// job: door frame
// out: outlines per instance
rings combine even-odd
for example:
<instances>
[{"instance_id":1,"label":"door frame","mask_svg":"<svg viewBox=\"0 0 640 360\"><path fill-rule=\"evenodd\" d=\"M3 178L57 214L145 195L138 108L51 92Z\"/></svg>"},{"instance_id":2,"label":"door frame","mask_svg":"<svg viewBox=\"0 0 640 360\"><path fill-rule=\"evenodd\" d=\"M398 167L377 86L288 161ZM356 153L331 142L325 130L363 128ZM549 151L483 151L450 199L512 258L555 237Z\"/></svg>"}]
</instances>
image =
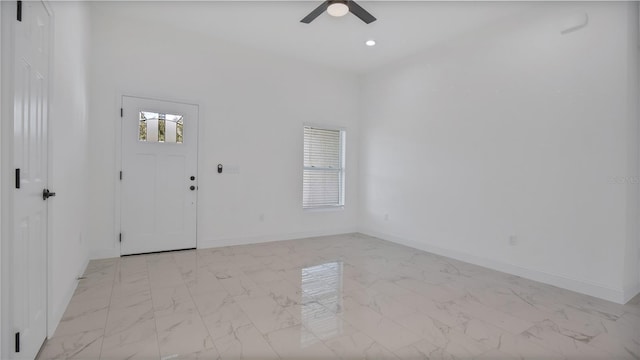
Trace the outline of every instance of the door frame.
<instances>
[{"instance_id":1,"label":"door frame","mask_svg":"<svg viewBox=\"0 0 640 360\"><path fill-rule=\"evenodd\" d=\"M0 78L3 79L0 91L0 185L0 296L0 359L10 359L13 352L13 340L10 321L10 299L9 295L11 274L11 269L9 265L9 255L11 250L14 218L12 209L14 204L13 187L13 154L14 126L13 117L14 89L15 19L13 15L17 12L16 1L0 1ZM55 15L48 0L39 0L43 5L49 16L50 22L48 45L49 56L47 65L48 71L48 81L47 85L48 97L47 117L48 121L47 132L47 185L51 187L53 168L52 162L53 152L51 133L51 106L54 96L52 91L54 79L53 69L55 20ZM46 330L47 338L51 337L57 324L56 319L50 318L54 313L53 305L50 300L52 295L52 272L51 250L53 237L52 228L53 215L51 203L47 201L46 260L46 304L45 308Z\"/></svg>"},{"instance_id":2,"label":"door frame","mask_svg":"<svg viewBox=\"0 0 640 360\"><path fill-rule=\"evenodd\" d=\"M136 98L146 100L150 100L168 102L194 106L198 109L198 116L197 141L196 152L197 160L196 179L201 180L201 161L200 150L202 139L202 130L203 126L202 122L201 107L198 102L186 100L171 100L161 97L134 95L124 92L120 92L117 97L117 112L115 124L115 163L114 176L115 188L114 237L114 248L117 253L113 255L120 258L122 254L121 244L119 240L119 235L121 231L121 217L122 191L120 177L120 172L122 169L122 149L123 123L124 119L121 112L124 105L124 97ZM198 228L200 213L200 191L196 191L196 248L198 248Z\"/></svg>"}]
</instances>

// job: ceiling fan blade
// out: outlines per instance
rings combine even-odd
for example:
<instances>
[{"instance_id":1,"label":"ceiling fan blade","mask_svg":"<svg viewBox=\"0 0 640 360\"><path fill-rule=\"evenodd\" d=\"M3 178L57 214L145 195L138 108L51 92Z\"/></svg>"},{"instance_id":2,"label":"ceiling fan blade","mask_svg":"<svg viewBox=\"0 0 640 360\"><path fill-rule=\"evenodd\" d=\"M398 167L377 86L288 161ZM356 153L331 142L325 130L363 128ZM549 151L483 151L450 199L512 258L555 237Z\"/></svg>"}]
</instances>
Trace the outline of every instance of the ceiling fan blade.
<instances>
[{"instance_id":1,"label":"ceiling fan blade","mask_svg":"<svg viewBox=\"0 0 640 360\"><path fill-rule=\"evenodd\" d=\"M367 24L369 24L372 22L376 21L376 18L359 5L354 1L350 0L349 2L348 0L349 11L359 18Z\"/></svg>"},{"instance_id":2,"label":"ceiling fan blade","mask_svg":"<svg viewBox=\"0 0 640 360\"><path fill-rule=\"evenodd\" d=\"M300 21L303 23L309 24L311 22L324 12L326 11L330 3L329 0L325 1Z\"/></svg>"}]
</instances>

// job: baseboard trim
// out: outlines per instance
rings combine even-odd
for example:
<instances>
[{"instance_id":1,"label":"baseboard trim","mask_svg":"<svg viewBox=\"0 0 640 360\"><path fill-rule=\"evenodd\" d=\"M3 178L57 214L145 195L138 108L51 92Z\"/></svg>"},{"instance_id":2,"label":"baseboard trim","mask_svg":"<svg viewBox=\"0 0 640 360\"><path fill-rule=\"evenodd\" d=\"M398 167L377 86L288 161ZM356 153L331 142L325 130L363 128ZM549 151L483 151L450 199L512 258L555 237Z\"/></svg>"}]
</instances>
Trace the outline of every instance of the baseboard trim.
<instances>
[{"instance_id":1,"label":"baseboard trim","mask_svg":"<svg viewBox=\"0 0 640 360\"><path fill-rule=\"evenodd\" d=\"M279 241L301 239L313 237L337 235L357 232L357 230L354 226L353 228L348 228L325 230L303 232L285 233L247 237L236 237L222 238L207 240L199 240L197 248L211 248L229 246L265 243Z\"/></svg>"},{"instance_id":2,"label":"baseboard trim","mask_svg":"<svg viewBox=\"0 0 640 360\"><path fill-rule=\"evenodd\" d=\"M625 287L623 302L624 303L626 304L628 302L640 293L640 283L636 284L634 285L636 286L631 286Z\"/></svg>"},{"instance_id":3,"label":"baseboard trim","mask_svg":"<svg viewBox=\"0 0 640 360\"><path fill-rule=\"evenodd\" d=\"M582 280L574 279L566 276L551 274L537 270L526 268L516 265L489 259L458 251L443 248L369 229L359 229L360 233L396 243L420 250L466 262L472 264L518 276L531 280L536 281L580 293L621 304L631 299L630 295L634 291L625 291L613 289L602 285Z\"/></svg>"},{"instance_id":4,"label":"baseboard trim","mask_svg":"<svg viewBox=\"0 0 640 360\"><path fill-rule=\"evenodd\" d=\"M63 316L66 309L78 285L78 281L74 280L68 288L62 301L58 304L53 304L54 308L52 310L47 323L48 327L47 332L48 339L52 337ZM82 275L85 271L87 267L90 260L87 257L77 272L78 276Z\"/></svg>"},{"instance_id":5,"label":"baseboard trim","mask_svg":"<svg viewBox=\"0 0 640 360\"><path fill-rule=\"evenodd\" d=\"M247 237L234 237L211 239L199 239L197 245L197 249L222 247L227 246L255 244L279 241L299 239L312 237L338 235L358 232L354 227L336 229L301 232L284 233ZM90 259L103 259L107 258L120 257L120 254L117 249L101 249L91 253Z\"/></svg>"}]
</instances>

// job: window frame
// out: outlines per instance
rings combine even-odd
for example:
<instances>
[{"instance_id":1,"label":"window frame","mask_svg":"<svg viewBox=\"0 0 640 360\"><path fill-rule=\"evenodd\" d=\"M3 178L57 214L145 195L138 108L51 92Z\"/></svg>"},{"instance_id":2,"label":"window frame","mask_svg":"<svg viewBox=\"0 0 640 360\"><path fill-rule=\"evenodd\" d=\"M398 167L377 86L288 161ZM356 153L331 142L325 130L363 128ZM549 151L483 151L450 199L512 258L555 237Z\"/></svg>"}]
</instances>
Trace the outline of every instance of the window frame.
<instances>
[{"instance_id":1,"label":"window frame","mask_svg":"<svg viewBox=\"0 0 640 360\"><path fill-rule=\"evenodd\" d=\"M344 209L346 196L345 182L346 174L346 137L347 129L343 127L330 126L311 123L303 123L302 166L302 199L301 203L304 211L325 211L340 210ZM304 165L305 159L305 138L304 134L305 128L312 128L320 130L333 131L338 131L340 135L339 164L339 169L327 168L307 167ZM338 186L339 198L338 204L334 205L319 205L305 206L304 201L305 194L304 183L304 170L319 171L335 170L338 174L339 180Z\"/></svg>"}]
</instances>

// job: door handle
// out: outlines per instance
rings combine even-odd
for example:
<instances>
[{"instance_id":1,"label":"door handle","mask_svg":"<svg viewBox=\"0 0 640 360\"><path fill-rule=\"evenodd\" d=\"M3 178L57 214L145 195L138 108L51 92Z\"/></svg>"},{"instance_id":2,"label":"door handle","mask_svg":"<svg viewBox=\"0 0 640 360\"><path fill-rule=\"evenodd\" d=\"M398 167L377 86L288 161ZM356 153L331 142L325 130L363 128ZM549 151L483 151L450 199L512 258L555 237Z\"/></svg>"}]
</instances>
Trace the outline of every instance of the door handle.
<instances>
[{"instance_id":1,"label":"door handle","mask_svg":"<svg viewBox=\"0 0 640 360\"><path fill-rule=\"evenodd\" d=\"M49 189L44 188L42 196L43 196L43 200L47 200L50 197L55 197L56 195L56 193L54 192L50 192Z\"/></svg>"},{"instance_id":2,"label":"door handle","mask_svg":"<svg viewBox=\"0 0 640 360\"><path fill-rule=\"evenodd\" d=\"M196 187L192 185L191 187L190 185L190 190L193 191L197 188Z\"/></svg>"}]
</instances>

